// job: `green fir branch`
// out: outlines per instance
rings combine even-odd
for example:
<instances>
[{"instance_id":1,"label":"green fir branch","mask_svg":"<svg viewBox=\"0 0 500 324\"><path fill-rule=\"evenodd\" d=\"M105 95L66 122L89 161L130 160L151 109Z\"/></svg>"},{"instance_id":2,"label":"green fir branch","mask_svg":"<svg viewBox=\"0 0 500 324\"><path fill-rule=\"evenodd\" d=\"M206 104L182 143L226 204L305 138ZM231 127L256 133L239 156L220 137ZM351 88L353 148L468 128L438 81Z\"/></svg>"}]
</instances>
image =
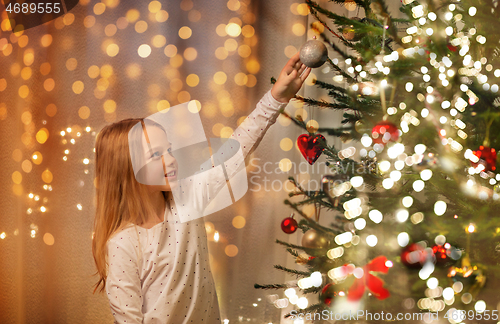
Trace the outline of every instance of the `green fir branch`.
<instances>
[{"instance_id":1,"label":"green fir branch","mask_svg":"<svg viewBox=\"0 0 500 324\"><path fill-rule=\"evenodd\" d=\"M277 243L293 249L302 250L306 253L312 256L318 257L319 256L323 256L327 251L327 249L323 249L311 248L306 247L292 244L287 242L282 241L277 239L276 242Z\"/></svg>"},{"instance_id":2,"label":"green fir branch","mask_svg":"<svg viewBox=\"0 0 500 324\"><path fill-rule=\"evenodd\" d=\"M334 110L343 110L352 107L347 107L344 105L337 104L335 103L331 103L324 100L316 100L311 98L307 98L300 96L296 96L296 98L308 106L315 106L321 108L326 108Z\"/></svg>"},{"instance_id":3,"label":"green fir branch","mask_svg":"<svg viewBox=\"0 0 500 324\"><path fill-rule=\"evenodd\" d=\"M270 284L266 285L254 284L254 288L259 289L284 289L291 288L291 286L284 284Z\"/></svg>"},{"instance_id":4,"label":"green fir branch","mask_svg":"<svg viewBox=\"0 0 500 324\"><path fill-rule=\"evenodd\" d=\"M299 253L296 251L290 248L286 249L292 256L297 257L299 256Z\"/></svg>"},{"instance_id":5,"label":"green fir branch","mask_svg":"<svg viewBox=\"0 0 500 324\"><path fill-rule=\"evenodd\" d=\"M319 311L325 309L326 305L325 305L321 303L317 303L317 304L312 305L302 310L301 309L301 313L314 313L317 311ZM290 313L289 313L285 315L284 314L284 318L287 318L293 315Z\"/></svg>"},{"instance_id":6,"label":"green fir branch","mask_svg":"<svg viewBox=\"0 0 500 324\"><path fill-rule=\"evenodd\" d=\"M308 221L308 226L318 231L328 234L333 235L337 235L343 232L344 231L341 227L337 227L331 228L322 226L318 223L310 218L306 215L299 209L298 210L299 203L293 203L289 200L285 200L283 204L291 206L294 210L306 220Z\"/></svg>"},{"instance_id":7,"label":"green fir branch","mask_svg":"<svg viewBox=\"0 0 500 324\"><path fill-rule=\"evenodd\" d=\"M301 271L284 267L280 265L274 265L274 268L284 271L297 276L308 277L313 273L309 271Z\"/></svg>"}]
</instances>

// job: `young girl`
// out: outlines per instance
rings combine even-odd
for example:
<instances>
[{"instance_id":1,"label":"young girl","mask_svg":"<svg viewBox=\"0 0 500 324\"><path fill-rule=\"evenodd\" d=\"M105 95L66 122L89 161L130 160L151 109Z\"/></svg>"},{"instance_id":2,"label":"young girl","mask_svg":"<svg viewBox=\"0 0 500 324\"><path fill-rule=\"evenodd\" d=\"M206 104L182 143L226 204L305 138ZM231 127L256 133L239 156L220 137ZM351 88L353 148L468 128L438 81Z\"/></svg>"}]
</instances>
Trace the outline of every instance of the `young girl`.
<instances>
[{"instance_id":1,"label":"young girl","mask_svg":"<svg viewBox=\"0 0 500 324\"><path fill-rule=\"evenodd\" d=\"M99 279L94 290L106 291L115 323L169 323L173 324L188 323L221 323L217 298L209 263L206 233L203 219L199 217L185 222L179 220L181 206L173 194L180 185L177 179L177 160L172 156L165 130L159 125L142 118L124 120L104 127L99 133L96 140L96 191L97 201L92 249ZM301 63L297 52L286 64L272 88L261 99L254 110L234 132L231 138L239 142L244 157L254 150L268 129L276 120L280 112L301 87L311 70ZM162 170L160 176L162 184L149 185L139 179L134 171L130 147L129 136L134 129L143 129L147 158L161 162ZM208 177L203 187L201 196L215 195L225 182L226 178L218 179ZM151 150L151 139L163 136L165 145L158 151Z\"/></svg>"}]
</instances>

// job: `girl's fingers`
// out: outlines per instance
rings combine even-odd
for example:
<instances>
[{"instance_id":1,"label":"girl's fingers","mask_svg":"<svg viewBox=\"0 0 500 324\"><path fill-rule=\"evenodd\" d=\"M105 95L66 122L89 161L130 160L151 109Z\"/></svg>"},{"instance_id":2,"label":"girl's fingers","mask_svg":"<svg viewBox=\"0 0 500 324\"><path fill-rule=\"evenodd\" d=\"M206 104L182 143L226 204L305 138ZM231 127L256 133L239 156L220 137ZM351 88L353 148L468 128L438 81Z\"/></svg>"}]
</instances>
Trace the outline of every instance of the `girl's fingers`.
<instances>
[{"instance_id":1,"label":"girl's fingers","mask_svg":"<svg viewBox=\"0 0 500 324\"><path fill-rule=\"evenodd\" d=\"M299 76L301 73L302 75L302 73L305 69L307 66L304 64L302 64L298 71Z\"/></svg>"},{"instance_id":2,"label":"girl's fingers","mask_svg":"<svg viewBox=\"0 0 500 324\"><path fill-rule=\"evenodd\" d=\"M299 61L295 63L294 67L295 69L299 69L301 67L302 63L303 62Z\"/></svg>"},{"instance_id":3,"label":"girl's fingers","mask_svg":"<svg viewBox=\"0 0 500 324\"><path fill-rule=\"evenodd\" d=\"M306 80L310 73L312 69L309 66L300 77L301 81L304 82Z\"/></svg>"},{"instance_id":4,"label":"girl's fingers","mask_svg":"<svg viewBox=\"0 0 500 324\"><path fill-rule=\"evenodd\" d=\"M283 69L283 72L285 72L285 75L289 75L293 70L294 69L293 66L287 63Z\"/></svg>"},{"instance_id":5,"label":"girl's fingers","mask_svg":"<svg viewBox=\"0 0 500 324\"><path fill-rule=\"evenodd\" d=\"M300 67L300 56L298 51L294 56L291 57L287 63L287 65L290 65L292 67L296 67L298 63Z\"/></svg>"},{"instance_id":6,"label":"girl's fingers","mask_svg":"<svg viewBox=\"0 0 500 324\"><path fill-rule=\"evenodd\" d=\"M298 52L293 56L291 57L285 66L283 70L286 74L287 75L289 75L292 71L294 69L298 70L299 69L301 64L300 59L300 52Z\"/></svg>"}]
</instances>

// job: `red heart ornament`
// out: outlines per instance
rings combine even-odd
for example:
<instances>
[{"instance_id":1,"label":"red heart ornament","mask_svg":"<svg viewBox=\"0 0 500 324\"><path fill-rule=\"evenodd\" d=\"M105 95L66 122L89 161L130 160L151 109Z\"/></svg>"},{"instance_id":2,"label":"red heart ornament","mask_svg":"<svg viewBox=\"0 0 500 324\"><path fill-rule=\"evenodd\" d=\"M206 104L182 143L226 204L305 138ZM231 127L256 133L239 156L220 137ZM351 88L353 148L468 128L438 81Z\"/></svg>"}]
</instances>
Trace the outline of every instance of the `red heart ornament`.
<instances>
[{"instance_id":1,"label":"red heart ornament","mask_svg":"<svg viewBox=\"0 0 500 324\"><path fill-rule=\"evenodd\" d=\"M298 137L297 142L300 151L306 160L310 165L314 164L319 157L322 153L324 149L320 145L320 139L326 141L325 137L320 134L314 135L312 136L307 134L303 134Z\"/></svg>"}]
</instances>

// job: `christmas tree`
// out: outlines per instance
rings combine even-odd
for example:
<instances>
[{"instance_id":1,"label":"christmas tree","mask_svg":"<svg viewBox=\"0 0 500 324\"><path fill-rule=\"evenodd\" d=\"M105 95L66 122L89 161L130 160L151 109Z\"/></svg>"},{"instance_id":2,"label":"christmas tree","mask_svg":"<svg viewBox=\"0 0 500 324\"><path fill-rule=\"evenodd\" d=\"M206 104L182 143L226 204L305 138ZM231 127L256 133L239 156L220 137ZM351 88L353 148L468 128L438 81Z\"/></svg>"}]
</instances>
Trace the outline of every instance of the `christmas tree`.
<instances>
[{"instance_id":1,"label":"christmas tree","mask_svg":"<svg viewBox=\"0 0 500 324\"><path fill-rule=\"evenodd\" d=\"M340 307L356 309L363 300L366 308L420 312L439 312L453 324L468 320L498 320L497 301L484 295L486 279L498 271L497 259L500 206L498 198L500 175L496 173L496 148L500 145L498 83L500 75L498 22L500 11L497 1L430 1L403 0L397 14L391 13L383 0L353 0L360 16L349 18L331 11L310 0L305 0L315 21L310 27L316 31L317 39L310 40L301 47L301 62L313 68L329 65L331 82L314 80L315 86L328 91L329 101L297 96L296 100L315 109L343 111L342 126L334 128L327 125L312 126L304 120L286 115L307 132L298 138L297 145L307 162L312 166L321 154L326 155L331 173L323 176L321 190L309 191L291 177L295 188L285 202L297 216L283 219L282 228L285 233L302 236L302 245L293 245L278 239L296 261L296 268L274 266L298 279L284 284L256 284L255 288L284 289L286 299L295 309L285 317L296 318L298 313L313 315ZM332 135L357 144L341 151L327 142ZM328 48L341 59L330 59Z\"/></svg>"}]
</instances>

